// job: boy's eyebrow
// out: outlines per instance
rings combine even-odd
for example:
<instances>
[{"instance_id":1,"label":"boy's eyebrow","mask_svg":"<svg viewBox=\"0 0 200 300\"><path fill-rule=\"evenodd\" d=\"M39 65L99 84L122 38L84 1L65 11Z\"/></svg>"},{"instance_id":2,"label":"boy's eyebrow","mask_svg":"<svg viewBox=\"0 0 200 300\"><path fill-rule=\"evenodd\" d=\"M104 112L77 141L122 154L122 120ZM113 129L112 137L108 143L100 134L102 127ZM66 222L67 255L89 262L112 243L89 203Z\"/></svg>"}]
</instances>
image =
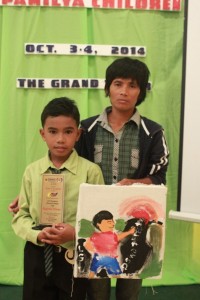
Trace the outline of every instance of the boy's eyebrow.
<instances>
[{"instance_id":1,"label":"boy's eyebrow","mask_svg":"<svg viewBox=\"0 0 200 300\"><path fill-rule=\"evenodd\" d=\"M69 126L64 128L62 129L74 129L74 127L73 126ZM54 129L55 130L59 128L51 126L47 128L50 129Z\"/></svg>"}]
</instances>

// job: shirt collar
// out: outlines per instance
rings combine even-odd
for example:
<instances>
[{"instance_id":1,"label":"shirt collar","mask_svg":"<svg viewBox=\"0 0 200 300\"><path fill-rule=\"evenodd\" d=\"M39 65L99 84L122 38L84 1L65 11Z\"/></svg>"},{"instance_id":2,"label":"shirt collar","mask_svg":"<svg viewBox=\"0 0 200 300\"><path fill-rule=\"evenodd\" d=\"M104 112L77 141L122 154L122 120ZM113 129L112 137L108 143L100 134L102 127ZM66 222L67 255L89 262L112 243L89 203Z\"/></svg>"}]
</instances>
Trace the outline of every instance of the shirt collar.
<instances>
[{"instance_id":1,"label":"shirt collar","mask_svg":"<svg viewBox=\"0 0 200 300\"><path fill-rule=\"evenodd\" d=\"M110 112L112 111L112 107L110 106L106 108L105 109L99 116L97 120L100 124L101 122L102 127L104 127L104 125L108 125L108 117L107 117ZM140 123L140 118L141 118L139 113L137 109L135 109L135 112L129 120L128 122L133 121L138 127L139 129Z\"/></svg>"},{"instance_id":2,"label":"shirt collar","mask_svg":"<svg viewBox=\"0 0 200 300\"><path fill-rule=\"evenodd\" d=\"M77 172L78 162L78 155L75 149L74 148L68 159L61 165L60 169L66 168L64 169L66 169L70 172L74 174L78 173ZM48 152L47 154L44 158L41 169L41 174L49 172L48 171L49 167L55 168L55 167L50 159L49 154Z\"/></svg>"}]
</instances>

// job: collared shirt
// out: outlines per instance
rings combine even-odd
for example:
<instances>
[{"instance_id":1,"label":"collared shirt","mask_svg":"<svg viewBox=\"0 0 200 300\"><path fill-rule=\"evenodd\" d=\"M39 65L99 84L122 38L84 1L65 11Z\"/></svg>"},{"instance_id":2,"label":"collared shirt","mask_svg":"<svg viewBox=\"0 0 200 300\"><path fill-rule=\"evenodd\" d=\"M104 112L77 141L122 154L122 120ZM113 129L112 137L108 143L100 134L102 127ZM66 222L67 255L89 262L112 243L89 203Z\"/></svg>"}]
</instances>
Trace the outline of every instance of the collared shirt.
<instances>
[{"instance_id":1,"label":"collared shirt","mask_svg":"<svg viewBox=\"0 0 200 300\"><path fill-rule=\"evenodd\" d=\"M114 133L108 121L108 115L111 110L111 107L108 107L98 118L98 127L96 135L95 143L94 156L94 160L101 168L104 175L104 179L106 184L111 184L116 183L124 178L130 178L134 173L138 167L139 161L139 136L140 116L137 110L129 120L129 121L125 123L123 127L116 133ZM110 163L112 163L112 168L110 167Z\"/></svg>"},{"instance_id":2,"label":"collared shirt","mask_svg":"<svg viewBox=\"0 0 200 300\"><path fill-rule=\"evenodd\" d=\"M20 210L13 219L12 225L16 234L22 238L38 245L37 239L38 231L31 229L40 223L40 214L42 190L42 175L45 173L51 173L49 167L55 168L47 154L45 157L31 164L27 167L23 176L21 189L19 199ZM100 184L104 184L103 176L99 166L79 156L74 149L70 156L60 168L60 169L65 168L63 172L65 178L64 191L64 207L63 222L75 226L79 189L80 183ZM73 243L69 242L62 245L66 248L72 247Z\"/></svg>"}]
</instances>

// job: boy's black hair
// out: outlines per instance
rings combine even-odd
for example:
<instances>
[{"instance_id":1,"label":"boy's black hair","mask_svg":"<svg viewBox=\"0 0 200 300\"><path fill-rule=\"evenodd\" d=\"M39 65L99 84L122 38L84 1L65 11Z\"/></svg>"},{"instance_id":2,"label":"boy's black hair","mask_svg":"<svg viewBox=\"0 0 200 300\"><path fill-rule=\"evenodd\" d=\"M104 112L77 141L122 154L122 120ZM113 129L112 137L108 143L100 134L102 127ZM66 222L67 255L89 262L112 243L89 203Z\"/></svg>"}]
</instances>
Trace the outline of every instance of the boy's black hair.
<instances>
[{"instance_id":1,"label":"boy's black hair","mask_svg":"<svg viewBox=\"0 0 200 300\"><path fill-rule=\"evenodd\" d=\"M70 99L66 97L59 97L61 98L56 98L52 100L45 106L41 115L41 122L43 127L44 127L46 119L50 116L54 117L62 115L65 116L72 117L76 122L77 126L79 126L80 118L80 114L76 104L75 101Z\"/></svg>"},{"instance_id":2,"label":"boy's black hair","mask_svg":"<svg viewBox=\"0 0 200 300\"><path fill-rule=\"evenodd\" d=\"M130 57L124 57L126 58L121 58L117 59L112 63L108 67L106 71L106 81L104 91L105 89L106 96L110 96L109 95L110 86L114 79L118 78L122 78L126 79L131 78L131 79L136 81L140 88L140 94L137 101L136 106L140 104L145 100L147 87L148 87L148 83L150 72L146 64L136 59L128 58Z\"/></svg>"},{"instance_id":3,"label":"boy's black hair","mask_svg":"<svg viewBox=\"0 0 200 300\"><path fill-rule=\"evenodd\" d=\"M113 219L113 216L109 211L103 210L99 212L93 217L93 218L92 222L94 226L95 227L99 229L97 225L99 222L100 224L102 220L108 220Z\"/></svg>"}]
</instances>

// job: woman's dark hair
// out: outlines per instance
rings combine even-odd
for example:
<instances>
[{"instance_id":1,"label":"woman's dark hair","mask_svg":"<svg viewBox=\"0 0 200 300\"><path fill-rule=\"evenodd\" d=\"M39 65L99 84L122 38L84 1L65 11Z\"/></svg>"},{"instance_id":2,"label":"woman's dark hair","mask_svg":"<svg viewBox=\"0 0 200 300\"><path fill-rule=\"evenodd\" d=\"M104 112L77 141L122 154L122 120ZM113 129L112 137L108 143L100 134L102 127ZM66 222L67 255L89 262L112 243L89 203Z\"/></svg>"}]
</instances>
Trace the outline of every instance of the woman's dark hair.
<instances>
[{"instance_id":1,"label":"woman's dark hair","mask_svg":"<svg viewBox=\"0 0 200 300\"><path fill-rule=\"evenodd\" d=\"M106 77L105 90L106 96L109 96L110 86L114 79L119 78L123 78L127 79L130 78L133 80L135 80L140 88L140 94L138 98L137 105L141 104L144 100L146 96L146 91L148 86L148 82L150 73L148 68L145 63L142 62L136 59L132 59L128 57L124 57L126 58L121 58L117 59L112 63L108 67L106 71Z\"/></svg>"}]
</instances>

